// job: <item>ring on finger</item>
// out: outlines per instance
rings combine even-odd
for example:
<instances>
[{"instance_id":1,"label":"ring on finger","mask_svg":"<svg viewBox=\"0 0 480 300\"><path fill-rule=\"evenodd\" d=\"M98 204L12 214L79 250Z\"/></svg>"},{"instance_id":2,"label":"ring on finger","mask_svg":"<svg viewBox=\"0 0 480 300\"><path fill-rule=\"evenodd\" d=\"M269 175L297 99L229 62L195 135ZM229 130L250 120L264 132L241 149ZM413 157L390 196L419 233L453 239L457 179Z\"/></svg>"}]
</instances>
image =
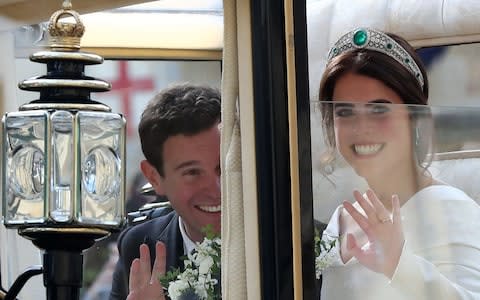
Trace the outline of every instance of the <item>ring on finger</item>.
<instances>
[{"instance_id":1,"label":"ring on finger","mask_svg":"<svg viewBox=\"0 0 480 300\"><path fill-rule=\"evenodd\" d=\"M384 224L388 222L392 222L392 220L390 216L386 217L384 217L382 218L378 217L379 222L382 224Z\"/></svg>"}]
</instances>

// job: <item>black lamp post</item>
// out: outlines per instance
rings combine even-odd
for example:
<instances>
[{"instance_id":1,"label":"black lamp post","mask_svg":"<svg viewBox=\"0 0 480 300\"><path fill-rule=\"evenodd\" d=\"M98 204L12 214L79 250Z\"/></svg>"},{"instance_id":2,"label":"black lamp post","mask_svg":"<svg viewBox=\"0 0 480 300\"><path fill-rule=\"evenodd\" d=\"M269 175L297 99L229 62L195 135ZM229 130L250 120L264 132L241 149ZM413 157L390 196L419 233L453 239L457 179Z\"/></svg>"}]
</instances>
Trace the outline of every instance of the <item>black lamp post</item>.
<instances>
[{"instance_id":1,"label":"black lamp post","mask_svg":"<svg viewBox=\"0 0 480 300\"><path fill-rule=\"evenodd\" d=\"M18 112L7 113L3 119L3 195L2 200L4 225L8 228L17 228L20 235L31 240L38 247L44 251L43 267L34 267L19 277L4 298L14 299L25 282L31 276L42 273L48 299L79 299L79 292L82 285L83 258L82 252L100 239L119 229L124 221L125 167L125 119L121 115L113 113L109 107L90 98L90 93L110 90L110 83L84 75L85 65L99 64L103 62L102 56L80 52L80 40L85 28L68 0L63 2L63 8L52 15L49 25L51 51L37 52L30 57L31 61L47 64L47 74L26 80L19 84L20 89L40 92L40 98L21 106ZM73 18L73 22L66 22L64 17Z\"/></svg>"}]
</instances>

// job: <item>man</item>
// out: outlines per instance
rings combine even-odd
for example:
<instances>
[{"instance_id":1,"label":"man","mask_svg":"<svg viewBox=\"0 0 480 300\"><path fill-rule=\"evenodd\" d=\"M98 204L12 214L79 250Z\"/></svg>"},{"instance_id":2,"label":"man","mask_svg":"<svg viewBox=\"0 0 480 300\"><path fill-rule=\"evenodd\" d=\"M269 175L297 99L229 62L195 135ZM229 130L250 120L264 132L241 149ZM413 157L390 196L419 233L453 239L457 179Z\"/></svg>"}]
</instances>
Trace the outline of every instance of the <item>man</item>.
<instances>
[{"instance_id":1,"label":"man","mask_svg":"<svg viewBox=\"0 0 480 300\"><path fill-rule=\"evenodd\" d=\"M204 237L202 229L211 224L214 230L219 233L221 221L220 168L220 95L218 91L208 87L183 84L165 89L148 104L142 115L139 127L139 133L143 152L146 159L141 162L141 170L152 186L157 194L167 196L174 210L165 215L130 228L123 232L118 240L119 258L114 275L110 299L126 299L129 287L128 278L132 261L140 257L140 251L152 253L148 269L152 265L155 258L154 253L159 255L157 241L161 241L162 269L183 267L180 257L193 250L195 242L201 242ZM148 245L139 250L142 243Z\"/></svg>"}]
</instances>

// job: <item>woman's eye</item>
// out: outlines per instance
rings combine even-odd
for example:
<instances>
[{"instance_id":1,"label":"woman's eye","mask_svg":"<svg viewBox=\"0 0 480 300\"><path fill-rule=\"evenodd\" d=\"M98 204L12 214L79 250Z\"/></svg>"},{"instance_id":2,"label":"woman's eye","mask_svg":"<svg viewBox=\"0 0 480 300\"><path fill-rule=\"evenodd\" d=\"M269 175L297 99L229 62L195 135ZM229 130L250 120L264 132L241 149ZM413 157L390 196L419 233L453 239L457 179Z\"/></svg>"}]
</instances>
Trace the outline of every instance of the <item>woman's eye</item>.
<instances>
[{"instance_id":1,"label":"woman's eye","mask_svg":"<svg viewBox=\"0 0 480 300\"><path fill-rule=\"evenodd\" d=\"M374 104L376 105L372 105L370 109L370 113L375 114L382 114L386 113L390 111L390 107L387 106L389 105L379 104Z\"/></svg>"},{"instance_id":2,"label":"woman's eye","mask_svg":"<svg viewBox=\"0 0 480 300\"><path fill-rule=\"evenodd\" d=\"M348 117L353 115L353 110L350 108L339 108L335 110L335 116L338 117Z\"/></svg>"}]
</instances>

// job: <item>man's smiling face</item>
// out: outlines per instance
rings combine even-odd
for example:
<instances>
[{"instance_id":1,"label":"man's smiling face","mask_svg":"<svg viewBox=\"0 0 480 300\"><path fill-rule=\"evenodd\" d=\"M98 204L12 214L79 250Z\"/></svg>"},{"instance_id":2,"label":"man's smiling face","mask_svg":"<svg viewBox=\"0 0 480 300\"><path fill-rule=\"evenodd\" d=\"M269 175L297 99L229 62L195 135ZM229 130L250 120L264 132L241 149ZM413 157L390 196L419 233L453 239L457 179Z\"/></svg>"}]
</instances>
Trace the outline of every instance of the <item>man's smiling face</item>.
<instances>
[{"instance_id":1,"label":"man's smiling face","mask_svg":"<svg viewBox=\"0 0 480 300\"><path fill-rule=\"evenodd\" d=\"M210 128L197 134L189 136L181 134L169 137L164 143L162 156L163 160L163 177L157 171L152 171L155 178L150 180L158 195L166 195L173 207L182 218L188 235L194 241L202 241L204 235L201 230L211 223L216 232L220 232L221 218L220 165L220 136L219 123Z\"/></svg>"}]
</instances>

